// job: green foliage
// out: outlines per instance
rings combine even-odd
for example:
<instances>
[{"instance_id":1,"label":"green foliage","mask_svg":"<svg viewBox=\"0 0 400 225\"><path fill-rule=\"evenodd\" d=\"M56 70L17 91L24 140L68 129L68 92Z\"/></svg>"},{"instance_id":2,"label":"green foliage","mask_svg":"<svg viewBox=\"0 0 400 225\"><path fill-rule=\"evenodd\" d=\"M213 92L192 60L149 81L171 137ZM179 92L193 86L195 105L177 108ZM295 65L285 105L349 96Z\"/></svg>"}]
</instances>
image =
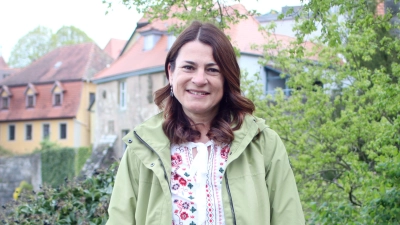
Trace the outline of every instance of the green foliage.
<instances>
[{"instance_id":1,"label":"green foliage","mask_svg":"<svg viewBox=\"0 0 400 225\"><path fill-rule=\"evenodd\" d=\"M91 148L87 147L81 147L76 150L75 159L75 176L79 176L80 172L82 169L87 159L91 156L92 150Z\"/></svg>"},{"instance_id":2,"label":"green foliage","mask_svg":"<svg viewBox=\"0 0 400 225\"><path fill-rule=\"evenodd\" d=\"M9 60L8 64L12 67L18 68L27 66L28 65L35 60L39 58L51 50L49 43L52 34L49 28L39 26L31 31L23 37L18 40L17 44L13 48Z\"/></svg>"},{"instance_id":3,"label":"green foliage","mask_svg":"<svg viewBox=\"0 0 400 225\"><path fill-rule=\"evenodd\" d=\"M244 13L228 5L223 1L219 0L215 1L204 0L206 1L163 0L161 1L149 0L123 0L122 2L126 7L130 8L134 7L138 12L143 14L150 21L157 19L166 20L170 18L176 19L180 21L169 28L176 33L180 33L187 25L191 25L187 21L199 20L197 21L209 22L215 24L222 29L228 28L230 24L234 24L250 15L258 15L255 10L250 11L244 14ZM110 9L113 3L109 0L102 0L103 3L108 5ZM240 3L240 1L234 0L230 3Z\"/></svg>"},{"instance_id":4,"label":"green foliage","mask_svg":"<svg viewBox=\"0 0 400 225\"><path fill-rule=\"evenodd\" d=\"M242 82L250 92L246 95L255 102L258 116L265 118L270 126L278 132L284 141L290 155L305 213L309 224L399 224L400 162L400 104L399 63L400 39L392 34L392 30L398 29L397 25L391 23L391 14L376 15L374 1L311 1L303 7L312 17L299 15L297 29L298 39L289 46L283 46L278 42L259 47L270 50L277 49L276 54L265 54L262 64L272 63L283 71L282 76L290 75L288 84L292 89L291 95L287 96L282 90L277 90L274 96L261 97L264 91L258 88L254 80ZM303 43L307 35L315 31L318 24L322 27L321 36L315 38L313 46ZM323 87L314 85L316 81L323 82ZM265 35L269 37L272 33L265 29ZM332 13L332 7L337 8L337 13Z\"/></svg>"},{"instance_id":5,"label":"green foliage","mask_svg":"<svg viewBox=\"0 0 400 225\"><path fill-rule=\"evenodd\" d=\"M19 39L16 45L13 47L8 64L12 67L17 68L21 68L26 66L58 47L75 44L89 42L94 42L84 32L77 28L73 26L64 26L59 29L55 34L48 28L39 26L31 31L27 34Z\"/></svg>"},{"instance_id":6,"label":"green foliage","mask_svg":"<svg viewBox=\"0 0 400 225\"><path fill-rule=\"evenodd\" d=\"M57 186L63 183L65 179L72 179L75 175L75 150L72 148L65 147L61 148L41 151L42 180L43 183L53 186Z\"/></svg>"},{"instance_id":7,"label":"green foliage","mask_svg":"<svg viewBox=\"0 0 400 225\"><path fill-rule=\"evenodd\" d=\"M99 171L92 177L82 181L72 181L66 180L64 184L55 188L47 186L42 188L40 192L24 196L13 205L7 205L5 212L0 212L0 219L5 224L11 225L20 224L51 224L55 225L72 224L90 225L95 224L105 224L108 218L107 210L110 197L114 183L114 178L118 167L118 163L114 163L105 171Z\"/></svg>"}]
</instances>

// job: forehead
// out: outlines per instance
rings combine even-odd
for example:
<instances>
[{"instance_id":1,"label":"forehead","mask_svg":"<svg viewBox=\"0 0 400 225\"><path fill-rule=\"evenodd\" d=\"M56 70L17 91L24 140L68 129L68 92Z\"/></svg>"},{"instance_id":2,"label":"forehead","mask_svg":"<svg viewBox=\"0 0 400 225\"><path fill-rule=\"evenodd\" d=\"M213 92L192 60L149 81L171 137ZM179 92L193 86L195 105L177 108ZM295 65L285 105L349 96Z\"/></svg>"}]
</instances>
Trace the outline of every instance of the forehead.
<instances>
[{"instance_id":1,"label":"forehead","mask_svg":"<svg viewBox=\"0 0 400 225\"><path fill-rule=\"evenodd\" d=\"M215 62L213 55L213 51L212 47L199 41L192 41L183 45L179 51L177 58L177 61L188 61L186 60L197 62L203 62L203 61L208 63L211 62Z\"/></svg>"}]
</instances>

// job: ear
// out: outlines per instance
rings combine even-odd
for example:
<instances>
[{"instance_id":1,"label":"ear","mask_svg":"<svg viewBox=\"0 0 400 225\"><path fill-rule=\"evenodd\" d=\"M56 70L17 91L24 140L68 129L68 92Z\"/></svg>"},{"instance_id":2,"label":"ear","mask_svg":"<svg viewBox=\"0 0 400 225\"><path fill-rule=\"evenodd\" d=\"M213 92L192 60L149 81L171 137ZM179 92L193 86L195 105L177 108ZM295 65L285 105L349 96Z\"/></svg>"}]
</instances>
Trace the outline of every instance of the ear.
<instances>
[{"instance_id":1,"label":"ear","mask_svg":"<svg viewBox=\"0 0 400 225\"><path fill-rule=\"evenodd\" d=\"M169 77L168 78L170 86L172 86L173 80L173 72L171 70L171 64L168 64L168 73Z\"/></svg>"}]
</instances>

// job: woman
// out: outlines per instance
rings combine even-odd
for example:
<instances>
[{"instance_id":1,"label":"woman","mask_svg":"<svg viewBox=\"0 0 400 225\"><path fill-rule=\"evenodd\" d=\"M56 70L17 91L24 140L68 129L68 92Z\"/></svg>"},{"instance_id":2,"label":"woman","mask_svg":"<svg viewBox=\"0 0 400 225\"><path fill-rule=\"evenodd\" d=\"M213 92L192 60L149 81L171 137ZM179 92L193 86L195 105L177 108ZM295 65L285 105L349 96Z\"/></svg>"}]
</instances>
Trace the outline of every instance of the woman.
<instances>
[{"instance_id":1,"label":"woman","mask_svg":"<svg viewBox=\"0 0 400 225\"><path fill-rule=\"evenodd\" d=\"M163 112L151 118L138 126L123 139L128 145L119 167L110 203L108 224L122 225L124 224L153 225L174 224L239 224L252 225L275 224L304 224L304 218L294 178L284 146L278 135L266 126L263 120L252 116L255 104L241 95L240 84L240 71L232 45L222 31L213 25L193 22L176 40L166 58L165 69L169 84L155 93L155 102Z\"/></svg>"}]
</instances>

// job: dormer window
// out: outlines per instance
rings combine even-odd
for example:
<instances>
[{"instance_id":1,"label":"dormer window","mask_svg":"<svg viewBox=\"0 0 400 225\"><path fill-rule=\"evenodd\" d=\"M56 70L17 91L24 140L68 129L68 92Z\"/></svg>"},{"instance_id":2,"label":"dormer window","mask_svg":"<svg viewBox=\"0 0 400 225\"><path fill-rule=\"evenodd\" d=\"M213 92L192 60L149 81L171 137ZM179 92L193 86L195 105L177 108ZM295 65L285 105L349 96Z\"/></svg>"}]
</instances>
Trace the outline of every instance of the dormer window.
<instances>
[{"instance_id":1,"label":"dormer window","mask_svg":"<svg viewBox=\"0 0 400 225\"><path fill-rule=\"evenodd\" d=\"M63 96L64 90L60 82L58 81L56 81L53 86L52 91L52 102L53 106L61 106L63 101Z\"/></svg>"},{"instance_id":2,"label":"dormer window","mask_svg":"<svg viewBox=\"0 0 400 225\"><path fill-rule=\"evenodd\" d=\"M152 29L152 30L141 32L141 36L142 34L144 37L144 45L143 50L146 51L153 49L154 47L160 39L163 34L163 32L156 30Z\"/></svg>"},{"instance_id":3,"label":"dormer window","mask_svg":"<svg viewBox=\"0 0 400 225\"><path fill-rule=\"evenodd\" d=\"M29 108L33 108L35 104L34 105L35 101L34 95L28 95L26 98L26 107Z\"/></svg>"},{"instance_id":4,"label":"dormer window","mask_svg":"<svg viewBox=\"0 0 400 225\"><path fill-rule=\"evenodd\" d=\"M7 86L3 85L0 90L0 109L6 110L9 109L10 105L10 99L12 95Z\"/></svg>"},{"instance_id":5,"label":"dormer window","mask_svg":"<svg viewBox=\"0 0 400 225\"><path fill-rule=\"evenodd\" d=\"M27 108L31 108L35 107L36 101L36 97L37 93L36 89L34 85L30 83L27 87L25 92L26 100L26 106Z\"/></svg>"},{"instance_id":6,"label":"dormer window","mask_svg":"<svg viewBox=\"0 0 400 225\"><path fill-rule=\"evenodd\" d=\"M176 39L176 36L175 36L171 34L169 35L168 36L168 41L167 46L168 44L167 49L168 50L170 50L172 46Z\"/></svg>"},{"instance_id":7,"label":"dormer window","mask_svg":"<svg viewBox=\"0 0 400 225\"><path fill-rule=\"evenodd\" d=\"M9 107L9 97L8 96L6 97L2 97L1 100L2 100L1 103L1 108L4 109L8 109Z\"/></svg>"},{"instance_id":8,"label":"dormer window","mask_svg":"<svg viewBox=\"0 0 400 225\"><path fill-rule=\"evenodd\" d=\"M56 106L60 106L61 104L61 93L55 93L54 96L54 105Z\"/></svg>"}]
</instances>

